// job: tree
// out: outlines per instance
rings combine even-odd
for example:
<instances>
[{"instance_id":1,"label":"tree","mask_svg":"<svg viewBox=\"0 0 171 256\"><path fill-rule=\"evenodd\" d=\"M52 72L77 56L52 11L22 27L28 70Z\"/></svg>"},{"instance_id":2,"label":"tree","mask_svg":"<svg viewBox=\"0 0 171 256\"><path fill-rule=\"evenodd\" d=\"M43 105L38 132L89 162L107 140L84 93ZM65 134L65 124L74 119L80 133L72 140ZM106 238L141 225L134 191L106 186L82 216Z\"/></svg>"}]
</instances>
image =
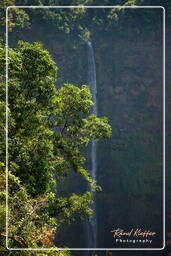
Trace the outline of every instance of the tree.
<instances>
[{"instance_id":1,"label":"tree","mask_svg":"<svg viewBox=\"0 0 171 256\"><path fill-rule=\"evenodd\" d=\"M89 114L90 108L93 104L89 88L85 85L81 86L80 88L70 84L65 84L60 88L56 90L56 78L57 68L48 51L44 49L40 43L31 44L24 42L19 42L18 47L14 49L9 49L9 71L8 92L9 140L9 239L9 246L32 247L51 247L53 244L53 236L55 232L55 227L59 228L66 223L76 220L76 216L89 218L92 212L91 208L92 200L91 193L87 191L82 194L71 194L66 197L55 197L56 187L56 180L69 175L73 172L80 174L96 190L99 188L91 177L91 174L83 167L86 159L82 152L92 138L97 140L103 138L110 137L111 133L111 129L106 118L99 118L94 115ZM0 57L1 79L4 80L4 61L5 57L3 48L1 48ZM0 101L2 106L1 115L3 115L4 98L5 90L2 86ZM1 147L0 157L1 165L4 165L4 158L5 142ZM4 129L3 118L0 127Z\"/></svg>"}]
</instances>

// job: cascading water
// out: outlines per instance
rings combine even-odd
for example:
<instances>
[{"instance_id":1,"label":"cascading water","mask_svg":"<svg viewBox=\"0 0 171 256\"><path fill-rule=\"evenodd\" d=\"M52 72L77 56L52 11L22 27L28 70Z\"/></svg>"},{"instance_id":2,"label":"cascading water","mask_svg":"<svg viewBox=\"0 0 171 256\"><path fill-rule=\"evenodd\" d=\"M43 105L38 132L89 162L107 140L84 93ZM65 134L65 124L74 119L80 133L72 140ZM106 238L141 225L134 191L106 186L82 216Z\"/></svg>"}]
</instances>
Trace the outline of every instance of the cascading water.
<instances>
[{"instance_id":1,"label":"cascading water","mask_svg":"<svg viewBox=\"0 0 171 256\"><path fill-rule=\"evenodd\" d=\"M96 71L94 55L93 47L91 42L89 41L87 41L87 52L88 72L88 84L90 87L91 92L94 104L92 107L91 112L92 114L97 115L97 100L96 96L97 92L96 81ZM90 187L90 190L93 196L94 202L93 207L92 205L93 215L91 221L88 223L87 228L88 244L88 248L96 248L97 246L97 226L96 207L95 193ZM96 152L97 146L95 141L96 140L92 139L91 146L91 165L92 177L95 181L96 179L96 165L97 167Z\"/></svg>"}]
</instances>

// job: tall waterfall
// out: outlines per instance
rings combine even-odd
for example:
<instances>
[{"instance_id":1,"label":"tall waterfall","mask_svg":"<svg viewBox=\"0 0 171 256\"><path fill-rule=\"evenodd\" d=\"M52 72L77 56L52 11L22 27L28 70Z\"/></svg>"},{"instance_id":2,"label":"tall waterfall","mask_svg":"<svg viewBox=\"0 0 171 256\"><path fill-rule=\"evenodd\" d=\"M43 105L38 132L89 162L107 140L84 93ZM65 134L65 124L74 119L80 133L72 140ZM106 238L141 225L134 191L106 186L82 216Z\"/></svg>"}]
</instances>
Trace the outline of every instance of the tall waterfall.
<instances>
[{"instance_id":1,"label":"tall waterfall","mask_svg":"<svg viewBox=\"0 0 171 256\"><path fill-rule=\"evenodd\" d=\"M87 41L87 51L88 71L88 84L90 87L94 104L91 110L91 113L95 115L97 115L97 101L96 96L97 92L96 83L96 71L94 55L93 47L91 42L89 41ZM91 191L93 190L91 188L90 190L93 196L94 202L93 206L92 207L93 212L94 212L91 220L89 224L88 222L87 228L88 242L88 248L96 248L97 246L97 226L96 207L95 192ZM93 140L92 139L91 146L91 164L92 178L96 180L96 165L97 167L96 152L97 146L95 141Z\"/></svg>"}]
</instances>

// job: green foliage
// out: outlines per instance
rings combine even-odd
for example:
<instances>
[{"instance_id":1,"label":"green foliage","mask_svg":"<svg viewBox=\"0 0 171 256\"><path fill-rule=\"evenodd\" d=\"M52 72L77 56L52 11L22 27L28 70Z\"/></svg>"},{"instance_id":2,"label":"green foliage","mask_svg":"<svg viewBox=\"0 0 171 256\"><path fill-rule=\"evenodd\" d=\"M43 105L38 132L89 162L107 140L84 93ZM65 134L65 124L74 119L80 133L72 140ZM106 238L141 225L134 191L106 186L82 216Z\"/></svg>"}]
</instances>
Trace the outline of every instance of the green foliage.
<instances>
[{"instance_id":1,"label":"green foliage","mask_svg":"<svg viewBox=\"0 0 171 256\"><path fill-rule=\"evenodd\" d=\"M72 194L67 197L59 197L55 198L56 186L56 181L74 172L80 173L83 178L90 183L94 190L98 190L99 188L91 177L91 175L83 166L86 160L82 151L88 144L92 138L98 139L103 138L110 137L111 133L111 129L106 118L99 118L93 115L89 115L90 108L93 104L91 94L88 86L84 85L79 88L71 84L65 84L60 88L56 90L56 78L57 68L48 51L39 43L30 44L25 42L19 42L17 48L13 49L9 49L8 60L9 73L8 86L8 119L9 127L8 131L9 161L8 187L9 197L9 247L54 247L53 242L55 231L60 228L66 223L70 223L80 218L89 218L92 213L90 206L93 202L91 192L86 192L82 194ZM5 183L4 170L5 148L5 85L4 81L5 71L4 67L5 55L5 51L1 47L0 56L1 82L0 101L0 110L1 120L0 125L2 142L0 150L1 178L0 183L2 190L0 197L2 204L0 208L2 215L0 225L4 227L3 216L4 218L4 195ZM2 241L5 241L5 233L1 233Z\"/></svg>"},{"instance_id":2,"label":"green foliage","mask_svg":"<svg viewBox=\"0 0 171 256\"><path fill-rule=\"evenodd\" d=\"M57 91L57 96L52 100L56 106L56 116L53 120L57 124L59 132L54 134L55 139L54 146L58 152L58 156L57 169L59 175L65 175L69 174L70 170L81 173L81 174L95 189L95 185L88 172L82 166L85 162L85 158L82 154L82 150L86 147L92 138L97 139L108 137L110 137L111 133L111 129L108 123L106 118L99 118L94 115L89 115L85 118L83 118L83 115L88 114L91 107L93 103L92 101L90 92L87 86L83 86L80 88L74 86L70 84L66 84Z\"/></svg>"},{"instance_id":3,"label":"green foliage","mask_svg":"<svg viewBox=\"0 0 171 256\"><path fill-rule=\"evenodd\" d=\"M41 44L37 43L33 45L24 44L21 42L18 49L9 51L9 105L10 109L9 116L9 150L10 158L16 160L9 163L10 167L17 176L19 172L21 180L25 180L28 185L27 189L32 195L45 192L50 189L46 180L53 181L51 172L54 167L51 161L51 156L53 148L51 137L53 133L47 126L47 114L51 111L52 105L50 102L55 91L56 71L56 67L49 54L46 50L41 49ZM4 52L2 49L1 54L1 64L4 60ZM3 108L1 112L3 116L5 114L3 104L1 104ZM3 99L4 91L2 88L2 101ZM37 187L37 192L33 189ZM4 83L0 84L4 87ZM37 71L35 75L35 70Z\"/></svg>"},{"instance_id":4,"label":"green foliage","mask_svg":"<svg viewBox=\"0 0 171 256\"><path fill-rule=\"evenodd\" d=\"M92 197L90 192L87 192L82 195L73 194L70 196L66 198L57 198L56 200L55 213L56 211L58 221L57 222L58 227L59 227L64 224L67 223L69 224L79 218L79 215L81 219L84 218L89 218L92 213L92 211L89 207L92 203Z\"/></svg>"},{"instance_id":5,"label":"green foliage","mask_svg":"<svg viewBox=\"0 0 171 256\"><path fill-rule=\"evenodd\" d=\"M30 24L32 24L37 20L42 20L47 29L50 27L52 29L56 32L60 33L60 36L65 36L65 38L72 38L77 46L77 41L82 42L90 39L100 32L104 33L111 36L111 32L113 35L113 29L115 29L115 33L119 34L124 35L123 29L132 29L134 36L140 34L142 25L144 26L149 33L153 26L157 27L162 21L162 10L160 9L155 11L155 13L153 9L136 9L108 8L93 9L83 8L81 6L90 6L106 5L110 6L111 2L108 0L104 0L100 2L96 0L91 0L77 1L73 0L64 3L59 1L52 1L48 2L48 4L53 6L54 5L80 6L79 8L68 8L64 9L60 8L56 8L36 9L36 11L33 9L28 10L26 9L20 9L21 15L19 15L15 8L13 11L11 8L11 20L14 20L12 24L17 28L17 26L21 28L22 27L27 25L26 23L28 16L30 19ZM125 1L119 0L115 2L115 6L139 6L146 5L144 1L140 0L131 0ZM47 3L45 0L35 1L33 5L47 5ZM21 16L21 20L14 19L14 16L19 17ZM158 1L158 5L162 5L162 1ZM29 3L31 2L27 0L25 4ZM149 5L153 5L152 1ZM16 15L12 14L16 11ZM167 2L165 4L170 6Z\"/></svg>"},{"instance_id":6,"label":"green foliage","mask_svg":"<svg viewBox=\"0 0 171 256\"><path fill-rule=\"evenodd\" d=\"M12 8L8 9L8 31L10 32L15 28L24 28L29 27L29 16L24 10L17 8ZM14 0L1 0L0 3L0 21L1 27L0 36L1 36L3 40L5 35L6 15L6 8L9 6L13 6L17 5L16 1ZM24 0L22 3L23 4Z\"/></svg>"},{"instance_id":7,"label":"green foliage","mask_svg":"<svg viewBox=\"0 0 171 256\"><path fill-rule=\"evenodd\" d=\"M158 27L158 23L162 22L161 10L157 11L141 9L142 10L134 9L109 8L107 9L89 9L79 7L81 8L65 9L60 8L52 9L29 9L9 8L9 17L8 22L9 32L14 30L15 34L20 28L29 28L36 20L38 21L43 20L44 26L53 28L53 30L59 32L67 37L68 35L74 39L76 44L76 38L80 41L84 41L88 40L98 32L111 34L115 28L115 33L119 33L123 34L123 28L130 28L134 26L133 32L139 34L142 24L149 32L154 26ZM65 2L58 0L38 0L34 1L26 0L22 1L18 0L6 0L1 3L0 9L2 29L1 33L4 34L5 30L5 9L7 6L24 5L31 5L40 6L47 5L58 6L62 5L73 6L86 6L111 5L111 0L104 0L100 2L96 0L79 0L65 1ZM141 6L146 5L145 0L116 0L114 4L117 6ZM157 0L157 6L163 5L170 9L170 3L166 0L164 4L161 0ZM148 5L154 6L153 1L149 1Z\"/></svg>"}]
</instances>

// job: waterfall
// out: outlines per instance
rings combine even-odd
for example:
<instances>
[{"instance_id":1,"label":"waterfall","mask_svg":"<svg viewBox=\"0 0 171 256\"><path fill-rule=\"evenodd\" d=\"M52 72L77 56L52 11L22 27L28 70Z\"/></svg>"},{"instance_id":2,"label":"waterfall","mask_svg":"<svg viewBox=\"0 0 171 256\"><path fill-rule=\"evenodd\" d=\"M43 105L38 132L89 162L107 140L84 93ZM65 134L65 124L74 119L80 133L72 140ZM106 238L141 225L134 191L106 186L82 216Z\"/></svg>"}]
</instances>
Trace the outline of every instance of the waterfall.
<instances>
[{"instance_id":1,"label":"waterfall","mask_svg":"<svg viewBox=\"0 0 171 256\"><path fill-rule=\"evenodd\" d=\"M91 42L89 41L87 41L87 52L88 72L88 84L90 87L91 92L94 105L92 106L91 113L95 115L97 115L97 101L96 96L97 92L96 81L96 71L94 55L93 47ZM97 226L96 207L95 192L90 188L94 201L94 203L92 207L93 213L92 219L91 220L87 225L88 246L88 248L96 248L97 246ZM97 164L96 155L96 151L97 147L96 143L94 139L92 139L91 146L91 165L92 177L95 181L96 179L96 168Z\"/></svg>"}]
</instances>

